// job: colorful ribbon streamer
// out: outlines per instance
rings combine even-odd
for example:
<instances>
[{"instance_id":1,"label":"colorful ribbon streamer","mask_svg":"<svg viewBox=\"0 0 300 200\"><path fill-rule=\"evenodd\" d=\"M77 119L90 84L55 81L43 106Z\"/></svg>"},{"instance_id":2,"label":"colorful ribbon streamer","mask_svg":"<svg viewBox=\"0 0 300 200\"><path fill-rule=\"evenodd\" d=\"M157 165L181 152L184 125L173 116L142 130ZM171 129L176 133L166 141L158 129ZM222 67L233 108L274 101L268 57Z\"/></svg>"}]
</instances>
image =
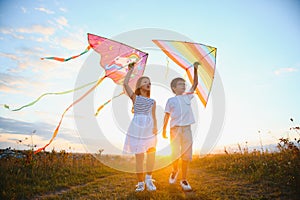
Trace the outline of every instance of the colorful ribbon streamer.
<instances>
[{"instance_id":1,"label":"colorful ribbon streamer","mask_svg":"<svg viewBox=\"0 0 300 200\"><path fill-rule=\"evenodd\" d=\"M41 58L41 60L48 59L50 59L62 62L66 62L72 59L74 59L88 52L91 48L91 46L88 46L83 52L77 55L69 57L70 58L66 58L52 57L47 57Z\"/></svg>"},{"instance_id":2,"label":"colorful ribbon streamer","mask_svg":"<svg viewBox=\"0 0 300 200\"><path fill-rule=\"evenodd\" d=\"M43 149L44 151L46 147L50 145L56 136L60 127L61 124L64 116L67 111L72 107L79 102L95 89L96 87L100 85L103 80L107 77L108 77L112 74L117 72L117 71L126 67L128 66L126 65L119 69L111 72L107 74L98 80L97 83L84 94L70 105L65 110L62 115L58 125L55 130L53 134L51 139L50 140L45 146L40 148L33 153L36 154L42 151ZM121 93L105 103L103 105L99 107L96 114L98 114L103 107L107 104L113 99L116 98L124 93L123 91L122 93Z\"/></svg>"},{"instance_id":3,"label":"colorful ribbon streamer","mask_svg":"<svg viewBox=\"0 0 300 200\"><path fill-rule=\"evenodd\" d=\"M55 92L45 93L40 96L35 100L32 102L20 107L21 108L14 109L10 109L10 106L6 104L4 104L4 108L8 109L12 111L18 111L24 108L32 106L36 103L42 98L45 96L50 95L61 95L66 94L77 91L78 90L82 89L97 82L98 81L95 81L91 82L81 86L74 89L60 92Z\"/></svg>"},{"instance_id":4,"label":"colorful ribbon streamer","mask_svg":"<svg viewBox=\"0 0 300 200\"><path fill-rule=\"evenodd\" d=\"M124 94L125 92L124 91L119 94L113 97L109 100L105 102L105 103L98 107L97 112L96 110L95 116L98 116L99 112L103 109L103 107L109 103L114 99Z\"/></svg>"},{"instance_id":5,"label":"colorful ribbon streamer","mask_svg":"<svg viewBox=\"0 0 300 200\"><path fill-rule=\"evenodd\" d=\"M95 89L107 76L104 76L98 80L96 84L85 93L79 98L70 105L65 110L62 115L58 125L55 130L53 134L51 139L50 140L45 146L40 148L33 153L36 154L43 150L48 146L49 146L56 136L60 127L61 124L64 116L67 111L72 107L79 102Z\"/></svg>"}]
</instances>

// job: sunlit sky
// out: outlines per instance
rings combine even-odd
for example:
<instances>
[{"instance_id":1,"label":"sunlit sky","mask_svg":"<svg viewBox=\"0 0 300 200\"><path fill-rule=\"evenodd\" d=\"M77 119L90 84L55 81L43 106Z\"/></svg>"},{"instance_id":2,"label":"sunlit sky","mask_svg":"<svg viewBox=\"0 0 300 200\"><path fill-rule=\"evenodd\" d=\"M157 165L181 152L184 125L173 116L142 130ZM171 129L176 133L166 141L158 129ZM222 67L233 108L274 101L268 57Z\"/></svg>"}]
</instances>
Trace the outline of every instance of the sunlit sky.
<instances>
[{"instance_id":1,"label":"sunlit sky","mask_svg":"<svg viewBox=\"0 0 300 200\"><path fill-rule=\"evenodd\" d=\"M223 1L130 1L53 1L12 1L0 1L0 105L8 104L13 108L29 103L43 93L64 91L74 88L78 73L90 53L67 63L39 60L45 56L55 56L66 57L80 53L88 44L85 34L90 33L110 38L122 33L138 29L153 28L177 32L197 42L213 46L218 49L216 67L224 88L226 110L223 128L215 147L215 152L221 151L224 147L236 148L238 142L243 146L247 141L249 146L260 146L260 137L263 145L278 143L278 138L300 136L293 131L288 131L291 126L300 126L300 95L299 91L300 77L300 2L291 0L241 1L237 0ZM40 147L49 141L64 109L73 101L73 94L59 96L48 96L33 106L17 112L12 112L3 108L0 109L0 148L28 148L26 144L31 144L31 132L37 130L32 136L32 143ZM88 148L83 148L82 133L76 129L73 112L71 109L64 120L60 131L53 143L47 149L64 149L72 151L89 152L89 143L83 144ZM208 125L211 121L207 120L211 108L209 100L208 107L200 112L198 125L199 133L194 139L194 152L199 153ZM111 127L115 126L111 116L112 109L111 105L106 107L97 119L99 123ZM112 96L109 88L114 85L108 81L96 91L99 97L98 102L103 102ZM113 134L109 135L110 141L121 150L124 138L117 135L123 135L119 129L112 129ZM164 108L164 103L173 93L159 94L153 86L153 96ZM149 62L165 65L166 61L163 53L161 52L162 61L149 53ZM94 148L105 148L104 153L115 153L102 144ZM168 145L159 135L159 145ZM130 110L126 97L122 97L125 105ZM193 103L201 106L196 98ZM169 68L179 67L172 63ZM23 139L23 145L16 142ZM103 127L104 132L110 129Z\"/></svg>"}]
</instances>

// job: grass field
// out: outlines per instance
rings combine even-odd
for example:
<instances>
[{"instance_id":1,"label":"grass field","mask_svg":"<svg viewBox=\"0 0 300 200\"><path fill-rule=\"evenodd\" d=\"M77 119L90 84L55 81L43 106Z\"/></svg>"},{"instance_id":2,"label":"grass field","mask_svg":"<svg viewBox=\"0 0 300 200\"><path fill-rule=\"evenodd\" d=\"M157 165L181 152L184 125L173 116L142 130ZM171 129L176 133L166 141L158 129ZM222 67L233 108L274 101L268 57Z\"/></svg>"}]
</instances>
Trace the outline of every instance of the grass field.
<instances>
[{"instance_id":1,"label":"grass field","mask_svg":"<svg viewBox=\"0 0 300 200\"><path fill-rule=\"evenodd\" d=\"M41 153L33 156L32 151L23 151L18 153L26 155L19 158L12 156L0 159L0 175L1 181L0 186L1 190L0 199L173 199L276 199L299 199L300 177L300 157L298 147L292 148L283 146L280 152L273 153L247 152L243 152L231 154L213 155L209 155L203 158L195 157L190 165L189 174L189 181L194 191L186 193L181 190L179 184L170 186L168 183L168 177L172 166L168 166L153 173L153 177L156 181L157 191L153 192L146 191L139 193L134 192L135 186L137 182L135 174L115 170L104 165L93 156L88 154L74 154L62 152ZM105 156L113 158L121 163L126 163L123 157ZM106 157L102 155L103 159Z\"/></svg>"}]
</instances>

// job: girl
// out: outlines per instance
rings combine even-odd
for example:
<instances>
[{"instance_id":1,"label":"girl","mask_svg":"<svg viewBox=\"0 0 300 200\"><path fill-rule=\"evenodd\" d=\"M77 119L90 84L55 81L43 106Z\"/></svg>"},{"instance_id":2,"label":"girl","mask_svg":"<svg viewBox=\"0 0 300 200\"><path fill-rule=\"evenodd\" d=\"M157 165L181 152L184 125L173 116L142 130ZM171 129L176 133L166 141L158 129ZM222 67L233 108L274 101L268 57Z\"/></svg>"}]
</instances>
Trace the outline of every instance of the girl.
<instances>
[{"instance_id":1,"label":"girl","mask_svg":"<svg viewBox=\"0 0 300 200\"><path fill-rule=\"evenodd\" d=\"M153 183L152 176L152 172L154 165L155 159L155 155L157 139L156 135L157 133L157 123L155 109L156 111L156 102L150 98L151 83L149 77L140 77L137 82L135 91L134 93L128 84L135 64L134 62L128 66L128 71L124 80L123 86L128 95L133 102L134 114L133 118L128 129L125 141L124 150L125 153L134 153L136 160L136 170L138 182L136 186L136 191L139 192L145 190L145 184L148 191L155 191L156 187ZM146 168L147 172L145 178L145 183L143 176L143 168L144 156L145 152L147 154L146 163Z\"/></svg>"}]
</instances>

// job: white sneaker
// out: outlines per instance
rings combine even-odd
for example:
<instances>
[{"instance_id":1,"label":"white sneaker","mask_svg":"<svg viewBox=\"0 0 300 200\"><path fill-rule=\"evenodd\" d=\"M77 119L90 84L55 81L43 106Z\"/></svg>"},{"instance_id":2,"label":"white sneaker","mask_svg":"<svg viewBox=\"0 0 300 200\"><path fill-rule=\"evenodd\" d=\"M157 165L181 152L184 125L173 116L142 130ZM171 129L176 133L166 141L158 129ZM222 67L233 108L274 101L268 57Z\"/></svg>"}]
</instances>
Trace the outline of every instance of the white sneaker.
<instances>
[{"instance_id":1,"label":"white sneaker","mask_svg":"<svg viewBox=\"0 0 300 200\"><path fill-rule=\"evenodd\" d=\"M140 192L144 190L145 188L145 183L143 182L138 182L138 184L136 186L136 190L134 191L139 192Z\"/></svg>"},{"instance_id":2,"label":"white sneaker","mask_svg":"<svg viewBox=\"0 0 300 200\"><path fill-rule=\"evenodd\" d=\"M169 182L170 184L174 184L176 181L177 177L179 173L179 171L178 169L175 173L174 171L170 174L169 178Z\"/></svg>"},{"instance_id":3,"label":"white sneaker","mask_svg":"<svg viewBox=\"0 0 300 200\"><path fill-rule=\"evenodd\" d=\"M145 181L146 187L148 191L155 191L156 189L156 187L153 182L156 181L152 179L152 176L146 175Z\"/></svg>"},{"instance_id":4,"label":"white sneaker","mask_svg":"<svg viewBox=\"0 0 300 200\"><path fill-rule=\"evenodd\" d=\"M192 189L188 182L185 180L181 180L180 183L181 186L184 191L192 191Z\"/></svg>"}]
</instances>

